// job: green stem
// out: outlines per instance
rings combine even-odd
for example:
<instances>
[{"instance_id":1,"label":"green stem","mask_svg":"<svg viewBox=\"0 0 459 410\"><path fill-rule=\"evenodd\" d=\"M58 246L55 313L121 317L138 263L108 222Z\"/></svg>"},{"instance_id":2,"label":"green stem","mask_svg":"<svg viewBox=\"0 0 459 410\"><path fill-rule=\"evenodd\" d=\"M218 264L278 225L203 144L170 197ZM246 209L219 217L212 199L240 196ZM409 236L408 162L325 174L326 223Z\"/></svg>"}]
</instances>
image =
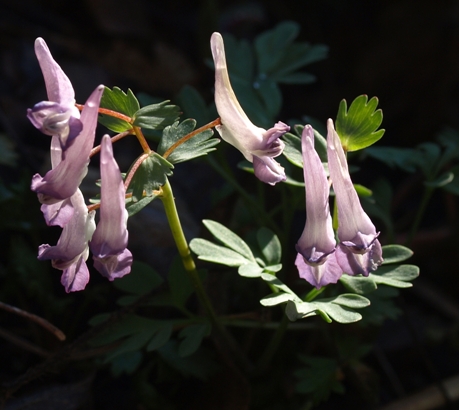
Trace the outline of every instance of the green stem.
<instances>
[{"instance_id":1,"label":"green stem","mask_svg":"<svg viewBox=\"0 0 459 410\"><path fill-rule=\"evenodd\" d=\"M305 302L310 302L316 298L319 295L326 289L326 286L322 286L324 287L318 288L320 289L314 288L309 292L307 294L304 299Z\"/></svg>"},{"instance_id":2,"label":"green stem","mask_svg":"<svg viewBox=\"0 0 459 410\"><path fill-rule=\"evenodd\" d=\"M428 203L435 189L434 187L429 187L427 186L424 191L423 197L414 221L409 234L405 242L405 246L409 247L417 232Z\"/></svg>"},{"instance_id":3,"label":"green stem","mask_svg":"<svg viewBox=\"0 0 459 410\"><path fill-rule=\"evenodd\" d=\"M183 231L177 210L171 186L168 180L162 187L162 194L160 197L164 205L166 216L172 232L172 234L184 267L193 285L200 303L204 308L213 328L217 331L223 342L232 352L247 372L251 367L247 360L237 345L235 341L219 320L208 297L198 273L189 247Z\"/></svg>"}]
</instances>

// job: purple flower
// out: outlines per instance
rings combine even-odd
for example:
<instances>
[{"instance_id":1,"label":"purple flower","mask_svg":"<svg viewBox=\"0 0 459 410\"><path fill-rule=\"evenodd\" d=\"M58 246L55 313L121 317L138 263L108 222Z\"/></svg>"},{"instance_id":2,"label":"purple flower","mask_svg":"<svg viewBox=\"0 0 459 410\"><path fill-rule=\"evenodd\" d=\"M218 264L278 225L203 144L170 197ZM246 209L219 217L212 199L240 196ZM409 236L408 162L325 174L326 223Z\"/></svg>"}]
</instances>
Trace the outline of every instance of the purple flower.
<instances>
[{"instance_id":1,"label":"purple flower","mask_svg":"<svg viewBox=\"0 0 459 410\"><path fill-rule=\"evenodd\" d=\"M325 170L317 153L314 148L314 133L311 125L306 125L302 134L302 151L304 166L304 177L306 193L306 209L307 217L305 227L296 247L298 253L295 263L301 277L317 288L324 286L330 283L337 283L343 272L336 259L335 249L336 244L329 207L329 187Z\"/></svg>"},{"instance_id":2,"label":"purple flower","mask_svg":"<svg viewBox=\"0 0 459 410\"><path fill-rule=\"evenodd\" d=\"M57 137L63 150L65 150L72 143L74 138L80 133L83 127L79 111L75 106L75 95L71 82L53 58L45 42L42 38L37 38L35 42L35 52L43 74L47 91L49 101L43 101L37 104L31 109L27 109L27 116L34 126L39 129L44 133L48 135Z\"/></svg>"},{"instance_id":3,"label":"purple flower","mask_svg":"<svg viewBox=\"0 0 459 410\"><path fill-rule=\"evenodd\" d=\"M44 244L39 247L38 260L52 260L53 267L63 271L61 278L61 282L65 288L66 292L80 291L84 289L89 280L89 272L85 261L87 260L89 252L88 243L95 229L95 224L94 220L95 212L93 211L89 213L81 191L78 189L69 199L69 204L73 209L72 215L70 219L63 228L60 238L55 246Z\"/></svg>"},{"instance_id":4,"label":"purple flower","mask_svg":"<svg viewBox=\"0 0 459 410\"><path fill-rule=\"evenodd\" d=\"M125 206L125 189L119 168L114 158L113 153L112 144L109 136L105 135L102 140L101 145L101 155L100 159L101 179L100 220L90 243L90 249L93 254L94 266L100 273L111 281L130 273L132 262L132 254L127 248L128 239L127 222L128 215Z\"/></svg>"},{"instance_id":5,"label":"purple flower","mask_svg":"<svg viewBox=\"0 0 459 410\"><path fill-rule=\"evenodd\" d=\"M381 246L377 238L379 234L376 230L374 225L362 207L351 180L345 154L340 139L334 128L333 122L330 118L327 123L328 132L327 139L327 150L329 170L337 202L339 227L338 228L338 238L340 242L336 251L336 257L339 264L345 273L352 275L359 274L366 276L383 262Z\"/></svg>"},{"instance_id":6,"label":"purple flower","mask_svg":"<svg viewBox=\"0 0 459 410\"><path fill-rule=\"evenodd\" d=\"M274 127L268 130L255 126L249 119L241 107L233 91L228 74L223 39L220 33L213 33L211 37L211 48L215 66L215 102L221 121L221 125L215 127L223 139L238 149L248 161L253 163L255 174L261 181L273 185L286 179L284 168L273 159L283 152L284 144L279 138L291 128L287 125L281 122L276 123Z\"/></svg>"},{"instance_id":7,"label":"purple flower","mask_svg":"<svg viewBox=\"0 0 459 410\"><path fill-rule=\"evenodd\" d=\"M60 146L56 137L53 136L51 147L52 170L48 171L43 178L37 173L32 177L31 189L36 192L41 203L48 205L59 203L73 195L78 188L82 180L86 176L90 152L93 147L98 114L98 108L104 88L101 84L89 97L81 114L82 131L75 137L72 144L67 147L65 151L60 151Z\"/></svg>"}]
</instances>

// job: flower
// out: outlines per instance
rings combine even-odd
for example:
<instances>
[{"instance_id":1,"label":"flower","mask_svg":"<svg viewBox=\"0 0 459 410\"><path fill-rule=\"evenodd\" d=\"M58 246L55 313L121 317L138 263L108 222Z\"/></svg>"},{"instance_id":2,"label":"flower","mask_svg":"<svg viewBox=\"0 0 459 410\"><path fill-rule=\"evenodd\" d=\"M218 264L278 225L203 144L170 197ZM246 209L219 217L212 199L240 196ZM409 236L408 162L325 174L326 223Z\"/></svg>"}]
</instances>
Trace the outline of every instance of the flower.
<instances>
[{"instance_id":1,"label":"flower","mask_svg":"<svg viewBox=\"0 0 459 410\"><path fill-rule=\"evenodd\" d=\"M27 116L34 126L47 135L57 136L61 146L65 150L72 143L74 139L81 131L83 127L79 111L75 106L75 94L72 85L70 81L61 68L54 60L45 42L42 38L37 38L35 42L35 52L43 74L47 91L49 101L43 101L37 104L31 109L27 109Z\"/></svg>"},{"instance_id":2,"label":"flower","mask_svg":"<svg viewBox=\"0 0 459 410\"><path fill-rule=\"evenodd\" d=\"M73 209L72 215L70 219L63 228L60 238L55 246L44 244L39 247L38 260L52 260L52 266L57 269L62 270L61 282L65 288L67 293L84 289L89 280L89 273L86 263L89 253L88 242L95 230L95 223L94 221L95 211L88 212L82 193L79 189L69 198L69 204Z\"/></svg>"},{"instance_id":3,"label":"flower","mask_svg":"<svg viewBox=\"0 0 459 410\"><path fill-rule=\"evenodd\" d=\"M105 135L102 140L101 145L101 155L100 159L101 181L100 220L90 242L90 249L93 254L94 266L102 275L112 281L116 278L120 278L130 272L132 263L132 254L127 248L128 239L127 222L128 215L125 206L125 190L119 167L114 158L112 144L109 136Z\"/></svg>"},{"instance_id":4,"label":"flower","mask_svg":"<svg viewBox=\"0 0 459 410\"><path fill-rule=\"evenodd\" d=\"M329 187L325 170L317 153L314 148L314 131L310 125L306 125L302 134L302 151L304 167L304 178L306 193L306 209L307 217L305 227L296 247L298 252L295 263L301 277L317 288L324 286L330 283L337 283L343 272L336 259L335 250L336 244L329 207Z\"/></svg>"},{"instance_id":5,"label":"flower","mask_svg":"<svg viewBox=\"0 0 459 410\"><path fill-rule=\"evenodd\" d=\"M221 119L221 125L215 127L222 138L240 151L248 161L253 163L255 174L261 181L273 185L286 179L284 168L273 159L282 154L285 145L279 138L291 128L287 125L281 122L276 123L274 127L268 130L255 126L249 119L241 107L233 91L228 74L223 39L220 33L214 32L211 37L211 48L215 66L215 102L218 113Z\"/></svg>"},{"instance_id":6,"label":"flower","mask_svg":"<svg viewBox=\"0 0 459 410\"><path fill-rule=\"evenodd\" d=\"M330 118L327 123L327 151L329 170L336 198L338 210L338 238L340 242L336 251L337 260L344 272L351 275L360 274L368 276L370 272L376 270L383 260L381 246L377 238L379 234L371 220L363 209L351 180L345 155L340 139L334 128L333 122Z\"/></svg>"},{"instance_id":7,"label":"flower","mask_svg":"<svg viewBox=\"0 0 459 410\"><path fill-rule=\"evenodd\" d=\"M76 191L87 172L87 168L89 161L89 156L94 143L95 131L97 123L99 103L105 86L100 85L95 89L86 102L81 114L82 131L75 137L72 144L63 151L57 139L53 137L51 146L52 170L48 171L44 177L38 174L33 175L31 186L32 191L36 192L41 203L49 205L59 203L73 195Z\"/></svg>"}]
</instances>

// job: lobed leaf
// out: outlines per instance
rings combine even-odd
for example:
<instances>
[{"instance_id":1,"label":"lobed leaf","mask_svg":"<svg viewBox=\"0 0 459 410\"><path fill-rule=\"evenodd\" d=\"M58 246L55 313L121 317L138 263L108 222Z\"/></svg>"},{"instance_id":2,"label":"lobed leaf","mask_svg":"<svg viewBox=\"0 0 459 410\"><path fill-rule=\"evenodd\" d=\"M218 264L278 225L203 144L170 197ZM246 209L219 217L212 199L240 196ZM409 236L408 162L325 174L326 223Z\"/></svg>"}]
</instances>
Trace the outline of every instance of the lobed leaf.
<instances>
[{"instance_id":1,"label":"lobed leaf","mask_svg":"<svg viewBox=\"0 0 459 410\"><path fill-rule=\"evenodd\" d=\"M223 246L217 245L207 240L199 238L194 238L190 243L190 247L193 252L198 255L198 259L233 267L238 267L252 262L239 253Z\"/></svg>"},{"instance_id":2,"label":"lobed leaf","mask_svg":"<svg viewBox=\"0 0 459 410\"><path fill-rule=\"evenodd\" d=\"M147 158L145 158L135 173L129 185L128 189L132 189L132 202L138 202L143 198L144 194L148 197L154 195L154 190L158 190L161 186L165 184L168 176L172 175L172 170L174 166L156 152L151 152Z\"/></svg>"},{"instance_id":3,"label":"lobed leaf","mask_svg":"<svg viewBox=\"0 0 459 410\"><path fill-rule=\"evenodd\" d=\"M378 104L378 100L375 96L369 100L366 95L361 95L352 102L348 111L346 100L343 99L340 103L335 125L336 131L340 137L342 145L346 151L356 151L367 147L373 144L381 138L384 133L383 129L376 131L382 123L383 115L381 109L375 110Z\"/></svg>"},{"instance_id":4,"label":"lobed leaf","mask_svg":"<svg viewBox=\"0 0 459 410\"><path fill-rule=\"evenodd\" d=\"M167 158L168 161L174 164L182 162L201 156L205 155L210 152L215 150L215 146L221 141L217 138L212 138L213 134L212 130L208 129L194 136L178 146L171 152ZM196 124L196 120L192 119L187 119L181 123L176 122L172 125L165 128L158 148L158 153L162 155L179 140L194 131Z\"/></svg>"},{"instance_id":5,"label":"lobed leaf","mask_svg":"<svg viewBox=\"0 0 459 410\"><path fill-rule=\"evenodd\" d=\"M251 250L244 240L223 225L215 221L209 220L203 220L203 223L206 227L212 234L215 238L227 247L233 250L241 255L248 260L255 261L255 259Z\"/></svg>"},{"instance_id":6,"label":"lobed leaf","mask_svg":"<svg viewBox=\"0 0 459 410\"><path fill-rule=\"evenodd\" d=\"M130 89L128 89L126 93L116 86L112 89L105 87L101 100L100 105L101 108L105 108L125 115L132 118L136 112L140 109L139 102ZM99 122L112 131L119 133L132 129L132 124L128 122L108 115L100 114L99 117Z\"/></svg>"},{"instance_id":7,"label":"lobed leaf","mask_svg":"<svg viewBox=\"0 0 459 410\"><path fill-rule=\"evenodd\" d=\"M148 105L138 110L132 115L133 119L133 125L143 128L149 129L160 130L173 123L178 120L180 113L180 108L175 105L169 105L169 99L160 103Z\"/></svg>"}]
</instances>

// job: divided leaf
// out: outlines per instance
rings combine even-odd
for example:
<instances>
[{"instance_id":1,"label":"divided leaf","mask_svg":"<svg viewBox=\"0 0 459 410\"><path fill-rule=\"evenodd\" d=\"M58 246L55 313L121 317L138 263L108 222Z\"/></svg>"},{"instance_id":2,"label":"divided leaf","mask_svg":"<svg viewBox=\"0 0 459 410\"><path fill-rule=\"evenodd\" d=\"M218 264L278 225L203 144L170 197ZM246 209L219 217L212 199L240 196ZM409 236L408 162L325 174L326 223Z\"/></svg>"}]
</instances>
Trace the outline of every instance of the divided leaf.
<instances>
[{"instance_id":1,"label":"divided leaf","mask_svg":"<svg viewBox=\"0 0 459 410\"><path fill-rule=\"evenodd\" d=\"M378 103L377 97L373 97L368 101L367 95L361 95L352 102L348 111L346 100L341 101L335 124L336 131L340 137L342 145L346 151L356 151L367 147L373 144L383 136L385 129L377 130L382 123L383 115L381 109L376 110Z\"/></svg>"},{"instance_id":2,"label":"divided leaf","mask_svg":"<svg viewBox=\"0 0 459 410\"><path fill-rule=\"evenodd\" d=\"M215 150L215 146L221 141L217 138L212 138L213 134L213 130L209 129L195 135L191 138L179 145L168 155L167 159L170 163L174 164L182 162L208 154L210 152ZM161 156L178 141L189 134L194 131L196 124L196 120L192 119L187 119L181 123L176 122L172 125L165 128L158 148L158 152Z\"/></svg>"},{"instance_id":3,"label":"divided leaf","mask_svg":"<svg viewBox=\"0 0 459 410\"><path fill-rule=\"evenodd\" d=\"M116 86L112 90L106 86L101 99L100 106L101 108L105 108L125 115L132 118L136 112L140 109L139 102L130 89L128 89L126 93ZM100 114L99 117L99 122L112 131L119 133L132 129L132 124L128 122L108 115Z\"/></svg>"},{"instance_id":4,"label":"divided leaf","mask_svg":"<svg viewBox=\"0 0 459 410\"><path fill-rule=\"evenodd\" d=\"M157 153L153 152L146 158L145 158L135 173L128 188L128 189L132 189L132 201L136 202L141 200L144 195L148 197L154 195L153 191L158 190L160 186L164 185L168 181L166 177L172 175L173 165Z\"/></svg>"},{"instance_id":5,"label":"divided leaf","mask_svg":"<svg viewBox=\"0 0 459 410\"><path fill-rule=\"evenodd\" d=\"M169 99L160 103L150 105L143 107L133 114L133 125L143 128L150 129L159 130L163 129L167 126L172 124L179 118L180 112L180 108L175 105L169 105Z\"/></svg>"}]
</instances>

